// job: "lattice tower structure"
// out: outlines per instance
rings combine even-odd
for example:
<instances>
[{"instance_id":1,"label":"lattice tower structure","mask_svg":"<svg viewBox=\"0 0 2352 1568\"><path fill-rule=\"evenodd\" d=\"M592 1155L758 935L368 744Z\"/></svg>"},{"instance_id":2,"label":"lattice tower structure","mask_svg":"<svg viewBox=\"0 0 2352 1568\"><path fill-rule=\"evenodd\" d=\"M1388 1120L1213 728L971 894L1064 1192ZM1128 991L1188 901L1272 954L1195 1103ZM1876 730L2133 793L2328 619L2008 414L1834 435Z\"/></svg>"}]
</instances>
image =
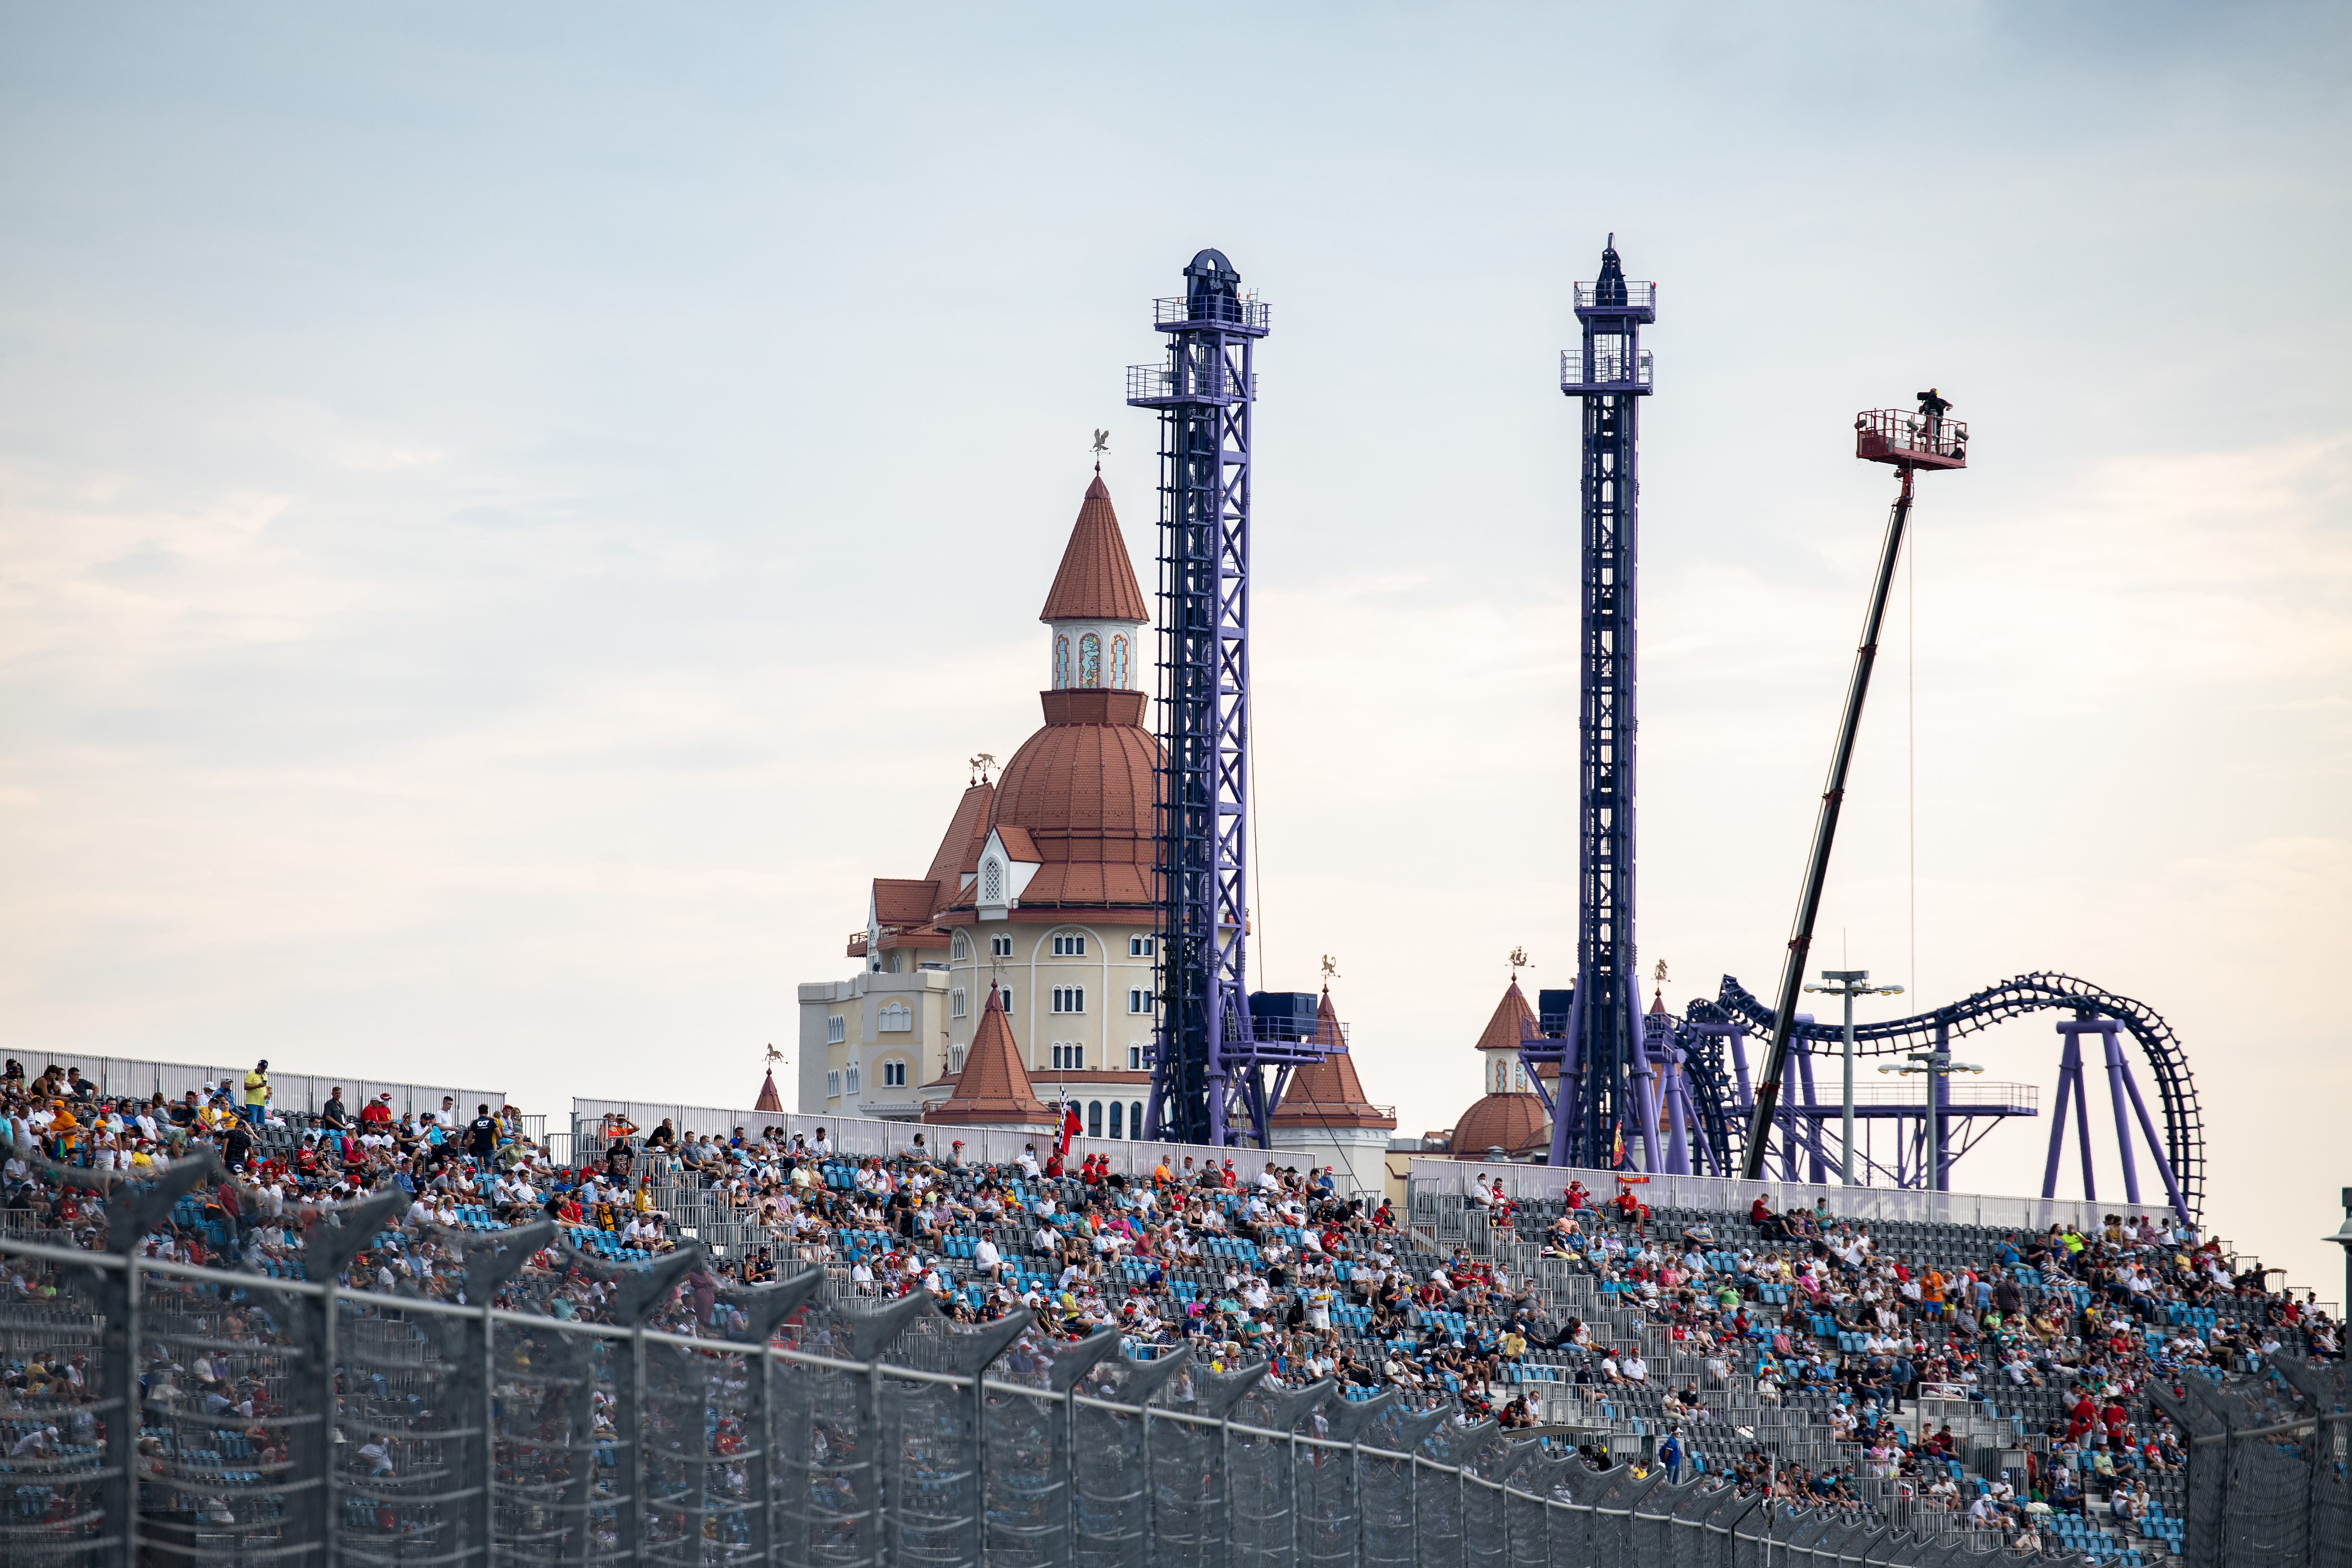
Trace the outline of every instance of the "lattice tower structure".
<instances>
[{"instance_id":1,"label":"lattice tower structure","mask_svg":"<svg viewBox=\"0 0 2352 1568\"><path fill-rule=\"evenodd\" d=\"M1269 1142L1270 1119L1294 1066L1322 1058L1312 1043L1255 1039L1246 976L1249 736L1249 626L1255 344L1268 332L1268 307L1241 291L1239 276L1223 254L1208 248L1184 268L1185 294L1155 301L1154 328L1168 337L1166 363L1129 367L1128 404L1160 414L1158 673L1162 770L1157 810L1160 915L1157 942L1159 1008L1146 1125L1154 1138L1220 1145Z\"/></svg>"},{"instance_id":2,"label":"lattice tower structure","mask_svg":"<svg viewBox=\"0 0 2352 1568\"><path fill-rule=\"evenodd\" d=\"M1643 1050L1635 945L1635 852L1638 506L1638 409L1652 389L1652 356L1639 345L1640 328L1655 321L1656 284L1627 279L1612 235L1594 282L1575 284L1575 310L1582 328L1582 347L1563 353L1561 390L1581 405L1580 741L1579 768L1579 935L1577 976L1561 1047L1549 1161L1589 1167L1609 1166L1621 1130L1629 1152L1638 1145L1645 1170L1660 1168L1651 1066Z\"/></svg>"}]
</instances>

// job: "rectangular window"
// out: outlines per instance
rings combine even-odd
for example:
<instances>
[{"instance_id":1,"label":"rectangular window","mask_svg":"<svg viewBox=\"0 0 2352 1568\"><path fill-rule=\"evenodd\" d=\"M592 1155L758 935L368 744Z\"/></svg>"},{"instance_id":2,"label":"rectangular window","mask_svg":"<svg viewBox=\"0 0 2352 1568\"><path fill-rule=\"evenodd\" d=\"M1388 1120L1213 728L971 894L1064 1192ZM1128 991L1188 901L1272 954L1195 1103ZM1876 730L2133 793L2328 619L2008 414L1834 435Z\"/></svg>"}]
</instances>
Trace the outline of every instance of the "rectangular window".
<instances>
[{"instance_id":1,"label":"rectangular window","mask_svg":"<svg viewBox=\"0 0 2352 1568\"><path fill-rule=\"evenodd\" d=\"M844 1043L845 1039L845 1020L844 1016L835 1015L828 1016L826 1026L826 1039L829 1044L837 1044Z\"/></svg>"},{"instance_id":2,"label":"rectangular window","mask_svg":"<svg viewBox=\"0 0 2352 1568\"><path fill-rule=\"evenodd\" d=\"M993 957L1010 957L1013 953L1013 939L1008 935L995 935L991 937L991 951Z\"/></svg>"},{"instance_id":3,"label":"rectangular window","mask_svg":"<svg viewBox=\"0 0 2352 1568\"><path fill-rule=\"evenodd\" d=\"M826 1093L829 1099L838 1099L841 1094L841 1084L842 1077L840 1070L828 1070L826 1077Z\"/></svg>"},{"instance_id":4,"label":"rectangular window","mask_svg":"<svg viewBox=\"0 0 2352 1568\"><path fill-rule=\"evenodd\" d=\"M902 1060L893 1060L883 1063L883 1083L886 1088L904 1088L907 1080L907 1064Z\"/></svg>"},{"instance_id":5,"label":"rectangular window","mask_svg":"<svg viewBox=\"0 0 2352 1568\"><path fill-rule=\"evenodd\" d=\"M967 994L964 988L957 987L950 990L950 1016L954 1018L961 1018L967 1016Z\"/></svg>"},{"instance_id":6,"label":"rectangular window","mask_svg":"<svg viewBox=\"0 0 2352 1568\"><path fill-rule=\"evenodd\" d=\"M1151 1013L1153 997L1150 990L1147 988L1131 988L1129 994L1129 1006L1131 1015L1146 1015Z\"/></svg>"},{"instance_id":7,"label":"rectangular window","mask_svg":"<svg viewBox=\"0 0 2352 1568\"><path fill-rule=\"evenodd\" d=\"M1052 939L1052 950L1055 956L1084 956L1087 951L1085 935L1057 935Z\"/></svg>"},{"instance_id":8,"label":"rectangular window","mask_svg":"<svg viewBox=\"0 0 2352 1568\"><path fill-rule=\"evenodd\" d=\"M1155 946L1155 939L1148 936L1131 936L1129 942L1129 956L1134 957L1153 957Z\"/></svg>"},{"instance_id":9,"label":"rectangular window","mask_svg":"<svg viewBox=\"0 0 2352 1568\"><path fill-rule=\"evenodd\" d=\"M1083 986L1058 986L1052 989L1052 1012L1058 1014L1082 1014L1085 1010Z\"/></svg>"}]
</instances>

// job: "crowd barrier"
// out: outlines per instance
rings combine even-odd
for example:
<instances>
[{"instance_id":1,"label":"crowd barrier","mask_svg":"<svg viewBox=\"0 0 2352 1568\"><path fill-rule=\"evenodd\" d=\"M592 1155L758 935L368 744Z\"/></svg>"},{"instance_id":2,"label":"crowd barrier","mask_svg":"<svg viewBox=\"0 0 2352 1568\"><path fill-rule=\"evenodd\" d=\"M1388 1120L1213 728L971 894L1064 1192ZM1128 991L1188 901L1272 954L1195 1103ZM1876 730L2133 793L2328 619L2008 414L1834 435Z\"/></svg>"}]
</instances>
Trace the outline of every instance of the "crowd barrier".
<instances>
[{"instance_id":1,"label":"crowd barrier","mask_svg":"<svg viewBox=\"0 0 2352 1568\"><path fill-rule=\"evenodd\" d=\"M389 1207L359 1223L314 1225L304 1248L310 1282L0 1240L9 1274L0 1321L16 1386L0 1426L7 1434L0 1560L12 1564L264 1563L752 1564L805 1568L1764 1568L1965 1562L1965 1542L1920 1540L1859 1517L1771 1509L1724 1484L1591 1468L1538 1438L1402 1408L1394 1392L1350 1403L1328 1386L1270 1388L1258 1366L1221 1373L1179 1352L1139 1363L1121 1354L1116 1331L1069 1342L1034 1332L1024 1313L974 1329L950 1323L921 1295L887 1303L830 1300L820 1270L756 1290L715 1289L690 1249L608 1279L606 1323L413 1296L356 1292L332 1284ZM521 1265L544 1235L463 1237L467 1286L484 1295L532 1289Z\"/></svg>"}]
</instances>

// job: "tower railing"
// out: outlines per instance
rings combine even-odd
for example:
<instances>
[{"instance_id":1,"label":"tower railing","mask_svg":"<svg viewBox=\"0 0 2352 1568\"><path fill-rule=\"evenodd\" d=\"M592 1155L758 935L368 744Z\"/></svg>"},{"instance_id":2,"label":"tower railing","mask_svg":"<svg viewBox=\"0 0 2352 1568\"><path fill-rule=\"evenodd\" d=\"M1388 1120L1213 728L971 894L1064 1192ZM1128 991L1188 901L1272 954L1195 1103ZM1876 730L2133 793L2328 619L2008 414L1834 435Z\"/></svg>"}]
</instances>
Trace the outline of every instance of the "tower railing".
<instances>
[{"instance_id":1,"label":"tower railing","mask_svg":"<svg viewBox=\"0 0 2352 1568\"><path fill-rule=\"evenodd\" d=\"M1160 406L1177 402L1227 404L1241 400L1238 389L1228 377L1220 358L1180 372L1163 364L1133 364L1127 367L1127 401L1131 405ZM1254 373L1250 378L1249 395L1255 398L1258 384Z\"/></svg>"},{"instance_id":2,"label":"tower railing","mask_svg":"<svg viewBox=\"0 0 2352 1568\"><path fill-rule=\"evenodd\" d=\"M1654 386L1653 355L1649 350L1641 350L1630 355L1621 352L1597 351L1589 365L1581 347L1561 351L1560 380L1562 391L1570 395L1621 389L1647 392Z\"/></svg>"},{"instance_id":3,"label":"tower railing","mask_svg":"<svg viewBox=\"0 0 2352 1568\"><path fill-rule=\"evenodd\" d=\"M1265 301L1211 295L1196 300L1182 298L1165 298L1154 300L1154 324L1160 326L1215 325L1258 332L1269 330L1269 310Z\"/></svg>"},{"instance_id":4,"label":"tower railing","mask_svg":"<svg viewBox=\"0 0 2352 1568\"><path fill-rule=\"evenodd\" d=\"M1635 311L1655 310L1657 284L1654 281L1628 279L1621 285L1624 295L1622 300L1612 298L1603 301L1599 282L1579 282L1573 285L1575 307L1579 311L1622 308Z\"/></svg>"}]
</instances>

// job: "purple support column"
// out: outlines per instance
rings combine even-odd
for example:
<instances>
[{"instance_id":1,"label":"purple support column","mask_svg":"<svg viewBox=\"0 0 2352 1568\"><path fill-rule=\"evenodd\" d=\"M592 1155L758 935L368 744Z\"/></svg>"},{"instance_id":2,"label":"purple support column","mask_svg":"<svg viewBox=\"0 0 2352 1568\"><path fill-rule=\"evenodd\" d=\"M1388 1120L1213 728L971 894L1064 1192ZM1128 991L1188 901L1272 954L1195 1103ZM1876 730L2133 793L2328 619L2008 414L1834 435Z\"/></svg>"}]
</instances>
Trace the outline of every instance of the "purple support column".
<instances>
[{"instance_id":1,"label":"purple support column","mask_svg":"<svg viewBox=\"0 0 2352 1568\"><path fill-rule=\"evenodd\" d=\"M2122 1077L2138 1123L2145 1136L2164 1184L2176 1217L2186 1225L2189 1217L2173 1166L2143 1101L2127 1061L2123 1065Z\"/></svg>"},{"instance_id":2,"label":"purple support column","mask_svg":"<svg viewBox=\"0 0 2352 1568\"><path fill-rule=\"evenodd\" d=\"M1679 1051L1670 1046L1663 1064L1666 1103L1670 1129L1666 1169L1669 1173L1691 1174L1685 1107L1688 1099Z\"/></svg>"},{"instance_id":3,"label":"purple support column","mask_svg":"<svg viewBox=\"0 0 2352 1568\"><path fill-rule=\"evenodd\" d=\"M1655 1080L1645 1045L1636 1038L1629 1086L1633 1111L1639 1122L1640 1142L1643 1152L1642 1170L1655 1174L1661 1171L1656 1125L1657 1116Z\"/></svg>"},{"instance_id":4,"label":"purple support column","mask_svg":"<svg viewBox=\"0 0 2352 1568\"><path fill-rule=\"evenodd\" d=\"M2100 1025L2110 1085L2112 1104L2127 1204L2136 1206L2141 1202L2131 1136L2128 1128L2123 1076L2125 1066L2124 1055L2117 1036L2117 1026L2111 1020L2103 1020Z\"/></svg>"},{"instance_id":5,"label":"purple support column","mask_svg":"<svg viewBox=\"0 0 2352 1568\"><path fill-rule=\"evenodd\" d=\"M1811 1041L1795 1042L1798 1049L1798 1068L1803 1106L1810 1110L1817 1106ZM1806 1140L1810 1152L1811 1181L1815 1184L1824 1184L1826 1181L1826 1166L1822 1153L1819 1121L1808 1116L1801 1124L1807 1129ZM1809 1016L1800 1015L1800 1022L1811 1022Z\"/></svg>"},{"instance_id":6,"label":"purple support column","mask_svg":"<svg viewBox=\"0 0 2352 1568\"><path fill-rule=\"evenodd\" d=\"M2075 1119L2083 1178L2084 1202L2096 1203L2093 1152L2088 1135L2087 1112L2087 1085L2084 1079L2078 1046L2074 1037L2070 1036L2070 1050L2074 1052L2076 1076L2076 1092L2074 1100Z\"/></svg>"},{"instance_id":7,"label":"purple support column","mask_svg":"<svg viewBox=\"0 0 2352 1568\"><path fill-rule=\"evenodd\" d=\"M1734 1064L1742 1109L1752 1112L1754 1106L1754 1096L1750 1079L1748 1062L1745 1053L1745 1030L1736 1026L1731 1029L1730 1039Z\"/></svg>"},{"instance_id":8,"label":"purple support column","mask_svg":"<svg viewBox=\"0 0 2352 1568\"><path fill-rule=\"evenodd\" d=\"M2070 1093L2079 1093L2081 1068L2078 1038L2063 1023L2057 1026L2063 1037L2062 1060L2053 1113L2042 1197L2054 1200L2057 1176L2061 1161Z\"/></svg>"}]
</instances>

